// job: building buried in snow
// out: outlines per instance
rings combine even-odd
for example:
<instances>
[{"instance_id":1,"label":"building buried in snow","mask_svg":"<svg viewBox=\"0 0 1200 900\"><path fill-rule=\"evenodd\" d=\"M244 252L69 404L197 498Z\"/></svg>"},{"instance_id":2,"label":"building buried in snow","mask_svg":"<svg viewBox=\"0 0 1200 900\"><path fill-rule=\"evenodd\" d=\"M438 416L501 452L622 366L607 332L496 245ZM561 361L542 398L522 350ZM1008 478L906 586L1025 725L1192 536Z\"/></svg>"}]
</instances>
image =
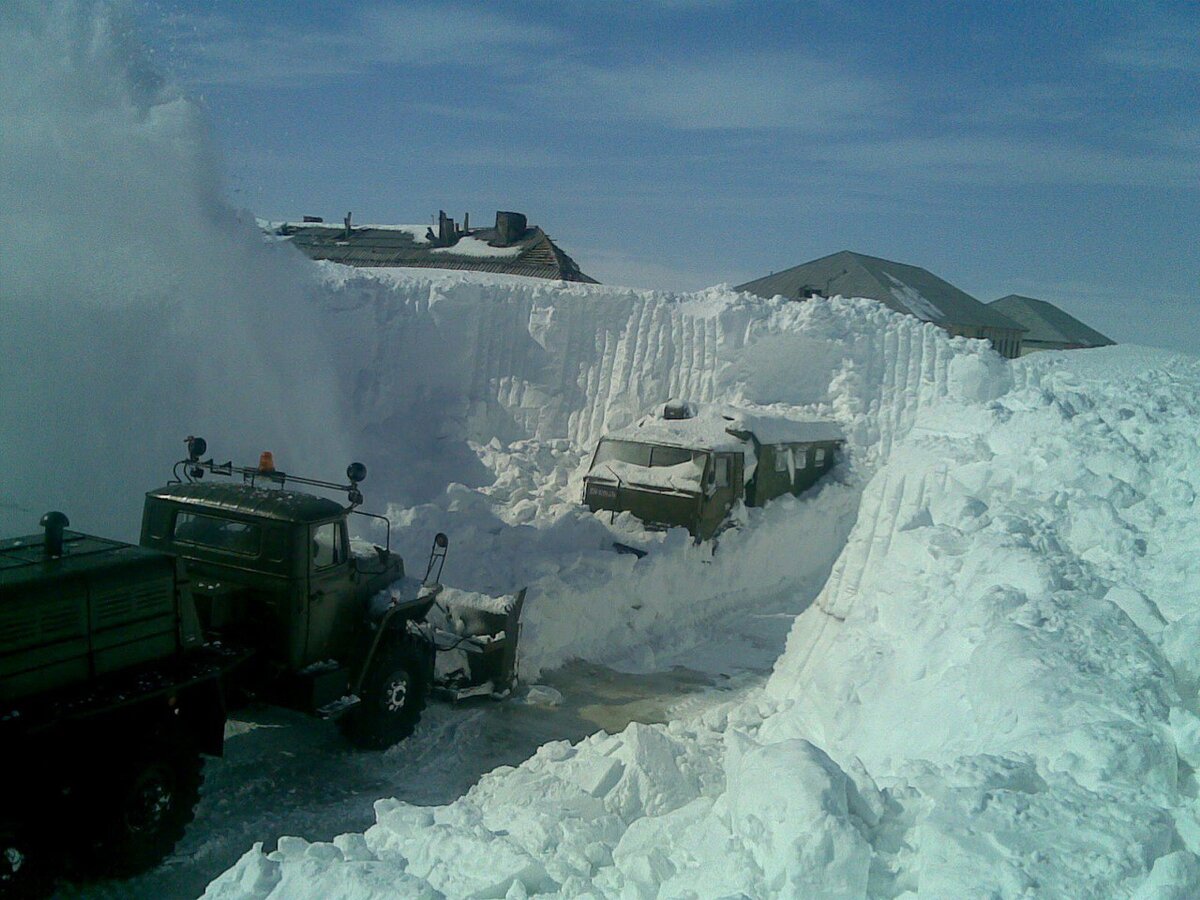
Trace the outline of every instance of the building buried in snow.
<instances>
[{"instance_id":1,"label":"building buried in snow","mask_svg":"<svg viewBox=\"0 0 1200 900\"><path fill-rule=\"evenodd\" d=\"M795 300L832 296L863 297L877 300L894 310L940 326L952 335L987 339L1002 356L1014 358L1020 355L1024 326L925 269L849 251L843 251L740 285L735 288L769 298L778 295Z\"/></svg>"},{"instance_id":2,"label":"building buried in snow","mask_svg":"<svg viewBox=\"0 0 1200 900\"><path fill-rule=\"evenodd\" d=\"M466 215L461 226L441 211L436 228L419 225L354 225L349 213L340 225L325 223L322 218L306 216L302 222L263 223L264 230L278 239L289 241L312 259L329 261L357 267L417 267L490 272L575 282L599 283L582 272L573 259L556 245L542 228L528 225L526 215L498 210L494 227L471 229Z\"/></svg>"},{"instance_id":3,"label":"building buried in snow","mask_svg":"<svg viewBox=\"0 0 1200 900\"><path fill-rule=\"evenodd\" d=\"M1045 301L1013 294L991 302L988 306L1024 326L1027 331L1022 340L1021 355L1043 350L1079 349L1113 345L1114 341L1091 328L1053 304Z\"/></svg>"}]
</instances>

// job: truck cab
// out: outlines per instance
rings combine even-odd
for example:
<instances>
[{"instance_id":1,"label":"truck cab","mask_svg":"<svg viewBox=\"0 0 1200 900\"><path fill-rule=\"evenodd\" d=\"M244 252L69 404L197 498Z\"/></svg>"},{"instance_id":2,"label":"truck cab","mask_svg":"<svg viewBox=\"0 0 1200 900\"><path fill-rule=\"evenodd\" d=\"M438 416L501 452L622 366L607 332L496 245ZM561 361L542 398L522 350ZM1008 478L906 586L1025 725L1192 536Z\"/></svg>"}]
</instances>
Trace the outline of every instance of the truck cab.
<instances>
[{"instance_id":1,"label":"truck cab","mask_svg":"<svg viewBox=\"0 0 1200 900\"><path fill-rule=\"evenodd\" d=\"M686 527L699 539L711 538L742 494L738 486L744 470L744 457L741 451L659 439L655 441L635 440L622 437L605 437L599 443L585 481L584 501L592 510L628 511L652 528Z\"/></svg>"},{"instance_id":2,"label":"truck cab","mask_svg":"<svg viewBox=\"0 0 1200 900\"><path fill-rule=\"evenodd\" d=\"M140 544L184 560L201 625L208 636L250 642L279 667L294 671L348 653L367 598L404 575L401 558L385 550L368 559L351 555L345 507L332 500L300 492L220 483L185 483L165 486L146 494Z\"/></svg>"},{"instance_id":3,"label":"truck cab","mask_svg":"<svg viewBox=\"0 0 1200 900\"><path fill-rule=\"evenodd\" d=\"M248 689L281 704L324 715L334 715L345 698L354 696L370 663L385 606L393 630L423 618L433 601L433 594L411 585L408 598L373 608L371 597L405 576L401 558L382 547L365 557L352 553L347 518L352 510L330 499L252 483L173 483L146 494L140 545L180 559L204 638L247 648L255 653L244 680ZM427 688L433 659L431 646L417 667Z\"/></svg>"}]
</instances>

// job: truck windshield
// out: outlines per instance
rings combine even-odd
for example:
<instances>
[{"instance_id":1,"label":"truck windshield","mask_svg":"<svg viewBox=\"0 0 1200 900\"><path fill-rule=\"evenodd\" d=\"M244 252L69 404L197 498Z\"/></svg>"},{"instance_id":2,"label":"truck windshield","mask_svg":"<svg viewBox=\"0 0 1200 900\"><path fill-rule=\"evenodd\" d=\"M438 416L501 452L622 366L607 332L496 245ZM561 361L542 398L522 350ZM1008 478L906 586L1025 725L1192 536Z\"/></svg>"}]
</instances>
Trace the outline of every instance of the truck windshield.
<instances>
[{"instance_id":1,"label":"truck windshield","mask_svg":"<svg viewBox=\"0 0 1200 900\"><path fill-rule=\"evenodd\" d=\"M695 451L683 448L645 444L637 442L605 439L600 442L593 465L593 469L607 462L615 461L643 467L670 467L689 462L694 459L701 460L706 454L702 451Z\"/></svg>"},{"instance_id":2,"label":"truck windshield","mask_svg":"<svg viewBox=\"0 0 1200 900\"><path fill-rule=\"evenodd\" d=\"M258 554L261 543L261 528L253 523L185 512L181 512L176 515L172 537L176 542L195 544L227 552L250 556Z\"/></svg>"}]
</instances>

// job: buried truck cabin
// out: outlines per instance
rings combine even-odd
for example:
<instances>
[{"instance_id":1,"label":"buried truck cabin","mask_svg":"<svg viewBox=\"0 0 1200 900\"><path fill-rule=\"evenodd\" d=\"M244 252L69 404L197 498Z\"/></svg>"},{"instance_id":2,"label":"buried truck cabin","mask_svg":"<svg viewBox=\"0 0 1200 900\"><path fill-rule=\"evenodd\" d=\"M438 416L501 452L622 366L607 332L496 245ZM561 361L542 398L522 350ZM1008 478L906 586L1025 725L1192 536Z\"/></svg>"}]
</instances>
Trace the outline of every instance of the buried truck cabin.
<instances>
[{"instance_id":1,"label":"buried truck cabin","mask_svg":"<svg viewBox=\"0 0 1200 900\"><path fill-rule=\"evenodd\" d=\"M670 401L632 425L601 438L584 481L583 503L594 511L629 512L651 527L685 526L699 541L711 538L721 530L737 500L756 507L784 494L800 495L832 467L836 450L844 442L838 424L827 420L803 420L755 414L731 408L704 406Z\"/></svg>"}]
</instances>

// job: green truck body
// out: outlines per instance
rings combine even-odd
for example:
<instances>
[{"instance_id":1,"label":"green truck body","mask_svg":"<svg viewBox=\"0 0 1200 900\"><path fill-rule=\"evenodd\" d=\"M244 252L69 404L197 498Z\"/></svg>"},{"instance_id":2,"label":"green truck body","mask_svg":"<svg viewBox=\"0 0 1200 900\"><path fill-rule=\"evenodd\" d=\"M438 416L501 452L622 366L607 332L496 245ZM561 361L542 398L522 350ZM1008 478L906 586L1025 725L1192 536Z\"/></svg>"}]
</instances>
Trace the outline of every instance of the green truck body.
<instances>
[{"instance_id":1,"label":"green truck body","mask_svg":"<svg viewBox=\"0 0 1200 900\"><path fill-rule=\"evenodd\" d=\"M35 895L50 888L49 870L68 861L85 871L127 875L154 863L175 844L192 815L200 782L200 753L220 754L226 715L221 676L237 657L229 651L205 647L199 624L181 589L181 562L166 554L125 543L47 526L47 533L0 540L0 771L23 774L8 779L0 815L0 896ZM64 820L79 823L77 847L55 848L54 832Z\"/></svg>"},{"instance_id":2,"label":"green truck body","mask_svg":"<svg viewBox=\"0 0 1200 900\"><path fill-rule=\"evenodd\" d=\"M67 531L62 557L45 559L42 534L0 541L0 704L8 704L105 677L139 665L166 659L180 652L188 642L199 644L199 633L183 634L176 595L176 562L170 556L114 541Z\"/></svg>"},{"instance_id":3,"label":"green truck body","mask_svg":"<svg viewBox=\"0 0 1200 900\"><path fill-rule=\"evenodd\" d=\"M147 493L140 546L66 530L66 516L50 512L43 519L44 532L0 541L0 771L30 773L10 786L0 809L0 896L38 892L37 863L67 855L83 874L130 875L158 862L181 836L198 798L201 753L220 755L229 698L260 697L339 720L350 740L363 747L382 748L412 732L432 685L435 647L431 629L420 624L441 586L406 584L410 594L371 599L404 575L401 559L380 546L364 557L351 554L347 518L362 497L356 488L366 469L352 465L349 486L296 478L291 480L349 491L351 506L284 488L285 474L242 469L243 483L198 483L200 467L231 476L235 469L199 462L190 438L187 479ZM56 851L56 822L79 822L77 845ZM444 560L446 540L439 534L430 569L439 552Z\"/></svg>"},{"instance_id":4,"label":"green truck body","mask_svg":"<svg viewBox=\"0 0 1200 900\"><path fill-rule=\"evenodd\" d=\"M629 426L601 438L584 479L583 503L593 511L628 512L652 528L685 527L698 541L712 539L726 526L735 503L758 507L784 494L799 495L811 487L831 469L843 440L838 424L824 420L796 420L723 407L703 406L671 401Z\"/></svg>"}]
</instances>

